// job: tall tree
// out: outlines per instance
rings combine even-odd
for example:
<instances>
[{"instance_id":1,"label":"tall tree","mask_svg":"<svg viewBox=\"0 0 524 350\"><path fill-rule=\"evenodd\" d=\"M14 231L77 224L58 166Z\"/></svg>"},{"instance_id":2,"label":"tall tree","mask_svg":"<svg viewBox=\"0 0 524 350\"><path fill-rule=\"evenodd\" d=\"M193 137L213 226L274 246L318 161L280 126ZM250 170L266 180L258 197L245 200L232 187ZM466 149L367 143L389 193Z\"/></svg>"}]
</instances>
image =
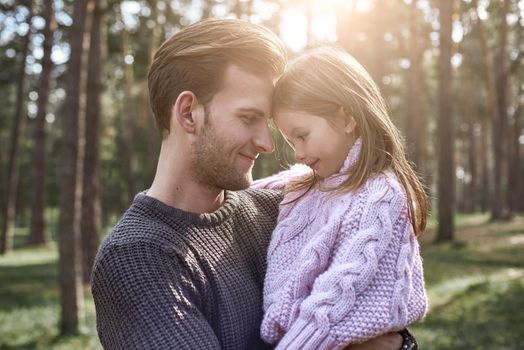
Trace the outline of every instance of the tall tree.
<instances>
[{"instance_id":1,"label":"tall tree","mask_svg":"<svg viewBox=\"0 0 524 350\"><path fill-rule=\"evenodd\" d=\"M451 60L452 38L452 18L454 7L454 0L439 2L440 42L440 53L438 65L438 77L439 81L438 98L438 151L438 220L437 241L446 241L453 240L454 236L454 220L453 220L455 201L455 168L453 151L454 145L454 121L452 115L452 81Z\"/></svg>"},{"instance_id":2,"label":"tall tree","mask_svg":"<svg viewBox=\"0 0 524 350\"><path fill-rule=\"evenodd\" d=\"M501 176L500 183L501 188L499 195L495 194L495 202L499 201L492 210L492 218L497 219L506 219L510 217L510 210L505 199L508 197L504 191L504 180L509 176L503 171L507 169L506 165L508 158L507 150L508 124L508 83L509 79L508 44L508 32L507 15L509 11L510 0L504 0L502 6L502 10L500 15L499 38L499 44L497 62L495 66L496 72L497 105L499 113L499 118L498 127L496 131L498 133L494 138L494 142L500 142L500 156L499 165L501 168L499 172ZM506 186L506 192L510 189Z\"/></svg>"},{"instance_id":3,"label":"tall tree","mask_svg":"<svg viewBox=\"0 0 524 350\"><path fill-rule=\"evenodd\" d=\"M494 186L494 198L492 202L491 213L492 220L502 219L506 216L503 198L503 161L504 157L503 146L503 137L505 121L505 111L501 114L500 104L501 101L499 96L506 93L505 87L501 93L497 94L497 89L500 89L505 82L499 78L497 82L495 75L495 66L494 62L493 51L488 42L486 31L482 20L480 18L476 21L478 29L480 42L482 48L484 65L486 90L488 94L488 105L492 120L492 142L494 155L494 172L493 176ZM505 49L505 38L507 34L507 25L505 12L508 1L504 1L504 14L501 18L501 27L499 31L501 36L501 51ZM472 0L472 4L477 11L478 5L477 0ZM504 65L505 57L498 64ZM501 102L505 104L505 96Z\"/></svg>"},{"instance_id":4,"label":"tall tree","mask_svg":"<svg viewBox=\"0 0 524 350\"><path fill-rule=\"evenodd\" d=\"M50 77L53 66L51 58L51 54L53 42L53 33L56 26L53 11L53 0L45 0L43 4L43 15L45 22L45 26L43 30L44 39L43 46L42 69L40 80L40 85L38 91L38 109L35 121L34 139L33 162L33 172L32 209L30 244L42 244L46 243L45 229L46 225L44 212L45 208L45 186L46 138L46 116L48 109L48 100L50 89Z\"/></svg>"},{"instance_id":5,"label":"tall tree","mask_svg":"<svg viewBox=\"0 0 524 350\"><path fill-rule=\"evenodd\" d=\"M101 222L100 211L100 182L99 178L100 168L99 162L100 136L100 121L101 117L100 98L102 87L101 77L102 73L101 28L103 13L101 7L100 0L94 0L94 5L91 25L88 63L87 86L86 116L85 131L85 149L82 200L81 232L82 248L82 267L84 283L89 283L92 268L99 244L99 237Z\"/></svg>"},{"instance_id":6,"label":"tall tree","mask_svg":"<svg viewBox=\"0 0 524 350\"><path fill-rule=\"evenodd\" d=\"M508 116L508 127L509 131L508 136L508 180L507 205L511 212L524 212L524 185L522 180L523 176L522 173L523 155L520 149L519 139L522 126L521 117L524 102L521 102L524 97L524 92L520 85L522 81L522 59L524 52L522 48L523 42L523 21L522 12L517 10L517 16L515 40L514 46L520 50L517 57L513 61L509 67L509 75L515 77L514 90L518 90L512 100L512 115Z\"/></svg>"},{"instance_id":7,"label":"tall tree","mask_svg":"<svg viewBox=\"0 0 524 350\"><path fill-rule=\"evenodd\" d=\"M80 317L83 307L83 298L82 279L80 259L80 237L79 233L81 216L82 166L82 154L80 138L83 134L83 130L79 130L83 125L81 120L80 103L82 72L82 58L84 50L84 35L88 3L92 0L79 0L74 2L73 15L73 23L70 29L70 39L71 55L69 59L66 87L67 94L65 103L63 131L64 142L63 147L64 152L61 179L59 224L58 228L59 250L59 272L61 299L61 334L74 334L78 332Z\"/></svg>"},{"instance_id":8,"label":"tall tree","mask_svg":"<svg viewBox=\"0 0 524 350\"><path fill-rule=\"evenodd\" d=\"M124 98L123 113L121 117L121 135L123 139L123 153L122 155L124 163L127 188L127 198L126 203L130 203L134 199L136 187L134 169L135 160L133 143L133 139L136 125L135 121L136 115L136 110L134 106L133 86L135 85L135 80L133 66L126 62L124 68L124 77L125 81L124 88ZM129 34L126 27L122 32L122 48L124 57L131 54L131 50L129 40Z\"/></svg>"},{"instance_id":9,"label":"tall tree","mask_svg":"<svg viewBox=\"0 0 524 350\"><path fill-rule=\"evenodd\" d=\"M406 125L407 127L407 141L409 154L411 159L417 166L419 173L425 173L422 162L425 158L425 153L427 136L426 127L427 123L423 109L423 71L422 67L423 55L423 51L420 44L421 31L419 27L419 11L417 7L417 1L412 1L410 8L410 43L409 54L410 66L407 71L408 91L407 101L408 116Z\"/></svg>"},{"instance_id":10,"label":"tall tree","mask_svg":"<svg viewBox=\"0 0 524 350\"><path fill-rule=\"evenodd\" d=\"M488 154L489 150L489 141L490 137L489 128L489 120L486 118L482 118L481 131L480 151L482 176L481 179L482 186L481 187L481 199L480 204L482 213L489 211L491 204L490 192L491 177L493 176L490 172L490 167Z\"/></svg>"},{"instance_id":11,"label":"tall tree","mask_svg":"<svg viewBox=\"0 0 524 350\"><path fill-rule=\"evenodd\" d=\"M512 126L509 130L508 137L509 149L509 153L508 184L508 196L507 200L510 211L517 212L523 211L520 203L524 202L522 195L523 187L524 187L521 174L522 162L522 156L520 150L519 140L521 127L521 122L520 122L522 107L520 104L516 109L512 116Z\"/></svg>"},{"instance_id":12,"label":"tall tree","mask_svg":"<svg viewBox=\"0 0 524 350\"><path fill-rule=\"evenodd\" d=\"M10 138L10 144L7 167L7 186L6 190L7 194L6 203L4 208L2 227L0 234L0 254L4 254L12 249L12 242L14 230L16 210L16 201L18 189L19 173L18 160L19 154L19 140L25 127L26 111L25 105L26 99L26 75L25 71L26 65L26 61L29 51L29 46L31 34L31 26L33 15L33 4L31 0L28 4L29 13L26 18L26 22L28 26L28 31L23 41L18 79L16 101L16 108L13 121Z\"/></svg>"}]
</instances>

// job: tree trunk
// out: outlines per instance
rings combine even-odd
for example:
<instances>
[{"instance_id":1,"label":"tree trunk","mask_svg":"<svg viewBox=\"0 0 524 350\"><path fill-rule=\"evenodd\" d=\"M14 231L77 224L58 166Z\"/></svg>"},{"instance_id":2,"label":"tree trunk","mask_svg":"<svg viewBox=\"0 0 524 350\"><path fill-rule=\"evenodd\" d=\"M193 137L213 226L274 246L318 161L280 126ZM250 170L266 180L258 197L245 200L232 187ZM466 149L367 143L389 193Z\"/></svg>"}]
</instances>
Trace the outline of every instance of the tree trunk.
<instances>
[{"instance_id":1,"label":"tree trunk","mask_svg":"<svg viewBox=\"0 0 524 350\"><path fill-rule=\"evenodd\" d=\"M477 200L478 196L477 191L477 161L476 154L477 156L476 136L476 124L471 116L469 125L467 142L468 162L468 166L470 173L471 178L468 184L467 196L466 201L467 202L466 209L467 212L472 213L476 212L477 208ZM468 115L475 116L471 109L465 113L472 113Z\"/></svg>"},{"instance_id":2,"label":"tree trunk","mask_svg":"<svg viewBox=\"0 0 524 350\"><path fill-rule=\"evenodd\" d=\"M17 89L16 108L10 136L10 144L7 167L7 186L6 191L7 196L3 214L2 229L0 233L0 254L4 254L12 249L16 210L16 201L18 189L19 173L18 157L19 145L19 139L25 128L25 122L26 116L25 109L26 91L25 87L26 83L26 72L25 74L26 58L29 51L29 47L31 32L31 23L33 15L33 6L32 1L29 4L29 13L26 21L29 26L28 32L24 39L23 44Z\"/></svg>"},{"instance_id":3,"label":"tree trunk","mask_svg":"<svg viewBox=\"0 0 524 350\"><path fill-rule=\"evenodd\" d=\"M508 206L512 212L517 212L521 211L521 207L520 201L524 201L522 197L523 177L519 177L521 170L521 160L519 140L521 127L520 122L520 116L522 108L519 104L512 117L512 125L508 129L508 137L509 149L508 160L509 158L508 167L508 199L507 197Z\"/></svg>"},{"instance_id":4,"label":"tree trunk","mask_svg":"<svg viewBox=\"0 0 524 350\"><path fill-rule=\"evenodd\" d=\"M481 134L480 153L482 168L482 176L481 203L481 212L484 213L488 211L491 205L490 198L490 187L491 183L490 178L490 167L488 154L489 150L489 120L483 116L483 120L481 128Z\"/></svg>"},{"instance_id":5,"label":"tree trunk","mask_svg":"<svg viewBox=\"0 0 524 350\"><path fill-rule=\"evenodd\" d=\"M485 74L485 80L488 97L489 110L492 118L492 140L494 155L494 172L493 176L494 186L494 197L491 210L491 219L496 220L506 218L502 186L503 182L502 173L504 153L503 150L503 137L505 121L504 117L505 113L501 115L500 104L505 102L505 97L501 101L497 94L497 89L502 87L503 80L498 79L498 88L494 72L495 68L492 50L487 41L486 33L483 22L478 18L477 23L479 33L481 48L482 46ZM501 50L505 52L505 43L507 35L506 15L507 9L507 1L505 1L501 28L498 29L501 34ZM505 54L503 60L496 64L505 65ZM473 0L472 5L477 8L477 0ZM500 95L505 94L505 86Z\"/></svg>"},{"instance_id":6,"label":"tree trunk","mask_svg":"<svg viewBox=\"0 0 524 350\"><path fill-rule=\"evenodd\" d=\"M46 118L50 88L50 77L53 66L51 58L51 54L53 42L53 33L56 26L53 11L53 0L44 0L44 14L45 26L43 31L44 39L43 47L42 70L38 95L38 111L35 120L33 164L33 190L31 228L30 239L30 244L44 244L47 242L45 232L46 227L45 216L45 186L46 138Z\"/></svg>"},{"instance_id":7,"label":"tree trunk","mask_svg":"<svg viewBox=\"0 0 524 350\"><path fill-rule=\"evenodd\" d=\"M81 102L82 60L84 49L84 35L88 0L79 0L74 2L73 19L70 36L71 54L68 65L66 88L67 94L64 111L64 152L63 165L61 177L60 210L58 230L59 246L59 271L61 298L61 328L60 332L62 335L79 333L79 322L83 307L83 298L79 232L80 226L82 181L82 149L83 143L81 139L84 133L80 129L83 125L80 106Z\"/></svg>"},{"instance_id":8,"label":"tree trunk","mask_svg":"<svg viewBox=\"0 0 524 350\"><path fill-rule=\"evenodd\" d=\"M452 18L453 6L454 0L440 2L440 45L439 70L438 74L440 82L438 101L438 138L439 142L438 149L438 176L438 220L437 241L449 241L454 239L454 220L455 190L455 168L453 150L454 152L454 121L452 117L452 97L451 56L452 40L451 36L452 32Z\"/></svg>"},{"instance_id":9,"label":"tree trunk","mask_svg":"<svg viewBox=\"0 0 524 350\"><path fill-rule=\"evenodd\" d=\"M81 227L82 247L83 283L89 284L92 268L99 244L99 236L101 223L100 210L99 152L100 124L100 96L102 89L101 77L102 73L101 32L102 12L99 0L94 0L94 6L91 27L88 64L85 139L86 137L84 165Z\"/></svg>"},{"instance_id":10,"label":"tree trunk","mask_svg":"<svg viewBox=\"0 0 524 350\"><path fill-rule=\"evenodd\" d=\"M499 50L496 67L496 71L497 79L496 83L497 99L497 104L499 112L499 130L498 141L501 149L500 154L501 158L500 163L501 170L499 171L501 175L500 183L500 206L498 210L492 212L493 219L507 219L511 217L510 209L507 205L507 201L508 183L503 180L508 179L509 174L507 172L508 168L507 164L509 147L508 138L508 104L507 100L509 67L508 56L508 47L507 49L508 35L507 16L509 9L510 0L505 0L503 3L502 12L500 16L501 25L498 31L499 35ZM495 212L498 216L493 215Z\"/></svg>"},{"instance_id":11,"label":"tree trunk","mask_svg":"<svg viewBox=\"0 0 524 350\"><path fill-rule=\"evenodd\" d=\"M127 190L127 203L131 203L135 195L134 163L134 159L132 147L134 134L136 113L135 112L132 94L132 87L134 84L134 73L131 65L126 64L124 68L125 88L124 104L123 108L124 112L121 119L122 125L122 133L124 149L122 154L124 162L126 176ZM126 30L123 31L122 44L123 52L124 56L130 53L128 39L129 41L129 36Z\"/></svg>"},{"instance_id":12,"label":"tree trunk","mask_svg":"<svg viewBox=\"0 0 524 350\"><path fill-rule=\"evenodd\" d=\"M520 148L519 139L522 126L521 122L522 106L523 91L519 86L521 82L519 74L521 74L518 69L522 64L521 60L524 53L521 51L518 57L511 64L508 70L508 74L517 77L517 81L516 88L517 92L512 104L516 105L514 112L508 120L508 180L507 205L512 212L524 212L524 180L524 174L522 174L522 156ZM514 46L518 48L522 47L523 31L519 30L516 35ZM522 23L522 13L518 10L518 23Z\"/></svg>"},{"instance_id":13,"label":"tree trunk","mask_svg":"<svg viewBox=\"0 0 524 350\"><path fill-rule=\"evenodd\" d=\"M408 116L406 125L407 127L407 146L411 162L416 164L418 172L424 174L426 173L423 162L425 158L426 140L427 138L425 114L422 107L423 99L422 93L424 89L422 86L423 79L422 66L423 54L419 44L420 36L417 19L418 10L416 1L412 1L410 9L410 50L409 54L410 62L410 67L407 71L408 92L407 101Z\"/></svg>"}]
</instances>

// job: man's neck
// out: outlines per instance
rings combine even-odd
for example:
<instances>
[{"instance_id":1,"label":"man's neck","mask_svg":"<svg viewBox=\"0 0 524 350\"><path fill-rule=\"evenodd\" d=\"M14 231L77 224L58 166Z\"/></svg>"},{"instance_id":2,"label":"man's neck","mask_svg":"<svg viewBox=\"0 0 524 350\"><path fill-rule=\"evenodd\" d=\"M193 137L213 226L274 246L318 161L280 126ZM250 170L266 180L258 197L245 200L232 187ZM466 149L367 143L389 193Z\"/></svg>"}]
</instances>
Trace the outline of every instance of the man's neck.
<instances>
[{"instance_id":1,"label":"man's neck","mask_svg":"<svg viewBox=\"0 0 524 350\"><path fill-rule=\"evenodd\" d=\"M210 213L216 211L223 203L225 199L225 190L214 191L194 183L174 183L168 186L159 181L155 177L155 180L150 188L147 192L148 196L155 198L168 205L188 212L197 213Z\"/></svg>"},{"instance_id":2,"label":"man's neck","mask_svg":"<svg viewBox=\"0 0 524 350\"><path fill-rule=\"evenodd\" d=\"M225 190L207 186L195 180L195 177L190 172L188 163L183 159L174 157L163 150L161 150L155 177L151 186L147 193L148 196L155 198L168 205L188 212L199 213L209 213L217 210L223 203L225 199Z\"/></svg>"}]
</instances>

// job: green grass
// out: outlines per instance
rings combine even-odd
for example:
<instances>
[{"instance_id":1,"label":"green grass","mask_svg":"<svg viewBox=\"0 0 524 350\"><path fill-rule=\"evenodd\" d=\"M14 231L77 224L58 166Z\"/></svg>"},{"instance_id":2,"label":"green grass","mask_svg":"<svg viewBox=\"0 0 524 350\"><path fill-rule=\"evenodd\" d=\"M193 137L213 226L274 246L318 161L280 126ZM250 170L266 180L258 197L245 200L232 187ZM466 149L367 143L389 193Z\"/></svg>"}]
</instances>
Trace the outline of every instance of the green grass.
<instances>
[{"instance_id":1,"label":"green grass","mask_svg":"<svg viewBox=\"0 0 524 350\"><path fill-rule=\"evenodd\" d=\"M435 232L432 228L421 238L424 263L426 285L430 301L430 310L425 320L411 327L422 349L469 349L521 349L524 330L524 281L524 216L516 217L512 222L488 223L489 216L476 215L457 217L458 230L455 243L433 244Z\"/></svg>"},{"instance_id":2,"label":"green grass","mask_svg":"<svg viewBox=\"0 0 524 350\"><path fill-rule=\"evenodd\" d=\"M94 305L88 289L85 294L85 308L82 327L80 336L60 337L58 333L60 308L58 300L59 294L57 284L57 255L56 248L52 246L44 248L19 250L0 258L0 349L87 349L102 349L96 335Z\"/></svg>"},{"instance_id":3,"label":"green grass","mask_svg":"<svg viewBox=\"0 0 524 350\"><path fill-rule=\"evenodd\" d=\"M425 320L411 327L422 349L521 349L524 330L524 242L524 216L517 217L511 222L490 223L488 215L460 215L456 219L458 230L455 242L434 245L434 222L428 231L421 239L426 284L430 301L430 310ZM80 336L62 337L58 336L59 314L57 279L57 254L55 245L41 248L20 249L0 258L0 349L102 349L96 335L94 306L88 287L85 294L85 312ZM18 230L20 243L24 240L24 230Z\"/></svg>"}]
</instances>

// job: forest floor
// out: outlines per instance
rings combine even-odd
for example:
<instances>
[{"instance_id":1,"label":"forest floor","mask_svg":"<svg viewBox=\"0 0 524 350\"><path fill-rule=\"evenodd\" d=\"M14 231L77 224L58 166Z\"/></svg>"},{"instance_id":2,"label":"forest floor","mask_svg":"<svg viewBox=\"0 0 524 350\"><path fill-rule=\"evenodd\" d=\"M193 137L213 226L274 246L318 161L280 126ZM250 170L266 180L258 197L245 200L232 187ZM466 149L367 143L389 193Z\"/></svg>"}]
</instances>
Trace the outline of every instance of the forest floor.
<instances>
[{"instance_id":1,"label":"forest floor","mask_svg":"<svg viewBox=\"0 0 524 350\"><path fill-rule=\"evenodd\" d=\"M426 284L430 300L429 314L423 321L410 328L417 338L421 349L469 349L522 349L524 327L524 216L519 216L508 222L488 223L488 215L457 215L457 230L455 243L434 244L434 222L430 222L430 228L421 238ZM43 248L18 248L8 255L0 257L0 349L102 349L96 335L94 307L89 288L85 289L85 313L81 332L79 336L59 337L58 330L60 309L57 282L57 251L55 245ZM22 242L24 237L17 237L17 242Z\"/></svg>"}]
</instances>

